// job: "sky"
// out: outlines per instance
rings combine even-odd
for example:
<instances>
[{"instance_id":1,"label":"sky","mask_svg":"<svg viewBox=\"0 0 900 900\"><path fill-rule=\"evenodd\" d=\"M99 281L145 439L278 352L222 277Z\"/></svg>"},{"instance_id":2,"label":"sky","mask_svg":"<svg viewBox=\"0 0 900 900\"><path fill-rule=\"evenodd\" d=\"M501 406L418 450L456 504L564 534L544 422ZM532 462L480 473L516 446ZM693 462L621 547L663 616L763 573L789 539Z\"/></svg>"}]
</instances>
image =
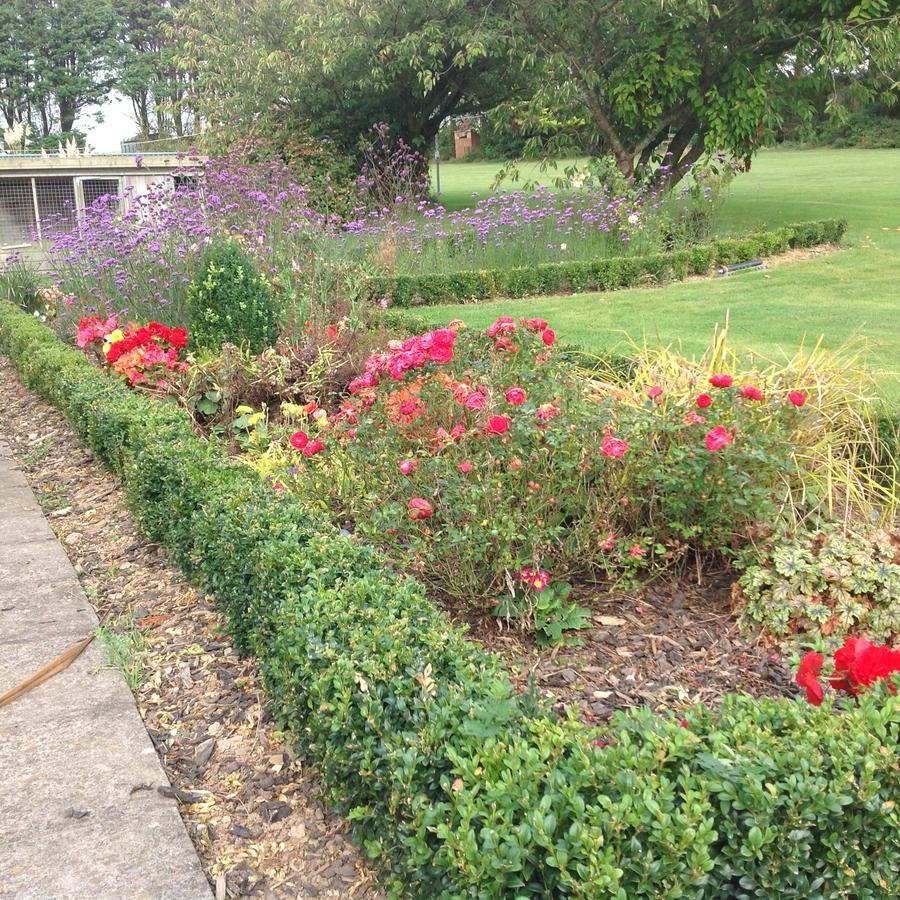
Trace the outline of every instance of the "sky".
<instances>
[{"instance_id":1,"label":"sky","mask_svg":"<svg viewBox=\"0 0 900 900\"><path fill-rule=\"evenodd\" d=\"M130 100L118 94L112 92L100 109L104 120L101 124L96 121L97 108L93 107L78 119L75 128L86 133L88 145L101 152L120 152L120 141L133 137L137 130Z\"/></svg>"}]
</instances>

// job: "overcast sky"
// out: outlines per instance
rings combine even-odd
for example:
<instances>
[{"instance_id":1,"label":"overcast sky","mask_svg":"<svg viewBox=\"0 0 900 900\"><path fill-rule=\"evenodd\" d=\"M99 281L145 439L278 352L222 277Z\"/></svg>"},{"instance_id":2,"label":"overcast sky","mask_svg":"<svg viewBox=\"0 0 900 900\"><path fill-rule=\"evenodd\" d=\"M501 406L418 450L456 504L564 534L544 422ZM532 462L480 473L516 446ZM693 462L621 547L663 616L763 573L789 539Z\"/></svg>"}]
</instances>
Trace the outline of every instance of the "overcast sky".
<instances>
[{"instance_id":1,"label":"overcast sky","mask_svg":"<svg viewBox=\"0 0 900 900\"><path fill-rule=\"evenodd\" d=\"M120 141L133 137L137 130L137 125L134 118L131 103L128 99L113 92L101 108L104 121L98 124L96 120L97 107L89 109L89 115L80 117L76 124L76 128L86 133L88 144L101 152L120 152Z\"/></svg>"}]
</instances>

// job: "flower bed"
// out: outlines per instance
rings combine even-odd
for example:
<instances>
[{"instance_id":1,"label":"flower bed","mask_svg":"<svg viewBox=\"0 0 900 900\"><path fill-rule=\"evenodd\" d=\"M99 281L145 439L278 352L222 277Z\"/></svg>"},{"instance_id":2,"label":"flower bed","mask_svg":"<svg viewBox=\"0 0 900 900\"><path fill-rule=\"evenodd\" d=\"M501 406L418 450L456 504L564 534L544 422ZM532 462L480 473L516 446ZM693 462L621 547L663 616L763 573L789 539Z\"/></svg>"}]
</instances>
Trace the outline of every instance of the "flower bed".
<instances>
[{"instance_id":1,"label":"flower bed","mask_svg":"<svg viewBox=\"0 0 900 900\"><path fill-rule=\"evenodd\" d=\"M684 279L691 275L705 275L719 267L783 252L789 249L839 242L846 229L845 220L825 220L788 225L775 231L752 234L742 238L723 240L674 252L604 258L584 261L543 263L533 266L433 274L385 276L371 279L369 289L371 298L390 306L407 307L492 299L506 296L515 297L615 289L635 286L648 279L658 282Z\"/></svg>"},{"instance_id":2,"label":"flower bed","mask_svg":"<svg viewBox=\"0 0 900 900\"><path fill-rule=\"evenodd\" d=\"M602 736L517 698L497 662L468 643L430 604L417 582L390 574L378 553L340 536L317 512L265 487L252 473L230 464L192 434L184 413L112 380L29 316L0 305L0 343L27 382L64 411L87 443L124 481L131 506L148 535L166 545L188 574L215 595L236 640L259 655L275 712L319 766L333 801L353 821L356 837L375 861L392 893L409 896L766 896L888 897L900 874L900 772L895 755L900 733L900 700L882 685L844 707L730 697L719 710L692 709L682 723L641 711L618 719L613 734Z\"/></svg>"}]
</instances>

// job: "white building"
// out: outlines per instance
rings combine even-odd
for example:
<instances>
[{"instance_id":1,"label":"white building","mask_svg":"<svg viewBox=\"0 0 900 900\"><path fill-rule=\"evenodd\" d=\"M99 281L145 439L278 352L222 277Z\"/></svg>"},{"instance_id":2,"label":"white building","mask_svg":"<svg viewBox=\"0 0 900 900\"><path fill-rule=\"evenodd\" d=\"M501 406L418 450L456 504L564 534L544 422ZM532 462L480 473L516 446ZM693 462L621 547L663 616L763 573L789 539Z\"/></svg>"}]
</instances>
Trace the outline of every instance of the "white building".
<instances>
[{"instance_id":1,"label":"white building","mask_svg":"<svg viewBox=\"0 0 900 900\"><path fill-rule=\"evenodd\" d=\"M151 185L163 183L176 187L184 180L191 178L184 158L172 153L149 153L144 155L94 155L74 157L54 157L38 155L0 155L0 265L12 254L40 261L45 228L51 222L56 228L61 219L73 221L100 196L109 195L131 199L148 190Z\"/></svg>"}]
</instances>

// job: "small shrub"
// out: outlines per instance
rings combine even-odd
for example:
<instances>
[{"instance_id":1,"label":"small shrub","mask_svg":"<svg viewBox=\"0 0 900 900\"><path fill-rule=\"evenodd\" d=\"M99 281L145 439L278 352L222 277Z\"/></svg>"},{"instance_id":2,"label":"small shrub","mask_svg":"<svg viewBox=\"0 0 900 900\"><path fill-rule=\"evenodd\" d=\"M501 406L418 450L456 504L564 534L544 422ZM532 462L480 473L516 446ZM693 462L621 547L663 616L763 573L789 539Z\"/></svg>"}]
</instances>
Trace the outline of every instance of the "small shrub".
<instances>
[{"instance_id":1,"label":"small shrub","mask_svg":"<svg viewBox=\"0 0 900 900\"><path fill-rule=\"evenodd\" d=\"M253 263L234 241L213 242L206 250L199 270L188 291L191 330L195 346L216 351L225 343L248 345L252 352L258 353L275 343L278 332L276 306L271 289L259 276Z\"/></svg>"},{"instance_id":2,"label":"small shrub","mask_svg":"<svg viewBox=\"0 0 900 900\"><path fill-rule=\"evenodd\" d=\"M789 637L803 644L836 644L845 636L862 632L889 642L900 636L900 551L886 532L864 527L844 528L834 524L795 532L780 532L764 545L750 550L744 559L744 572L740 580L743 625L761 627L780 637Z\"/></svg>"}]
</instances>

